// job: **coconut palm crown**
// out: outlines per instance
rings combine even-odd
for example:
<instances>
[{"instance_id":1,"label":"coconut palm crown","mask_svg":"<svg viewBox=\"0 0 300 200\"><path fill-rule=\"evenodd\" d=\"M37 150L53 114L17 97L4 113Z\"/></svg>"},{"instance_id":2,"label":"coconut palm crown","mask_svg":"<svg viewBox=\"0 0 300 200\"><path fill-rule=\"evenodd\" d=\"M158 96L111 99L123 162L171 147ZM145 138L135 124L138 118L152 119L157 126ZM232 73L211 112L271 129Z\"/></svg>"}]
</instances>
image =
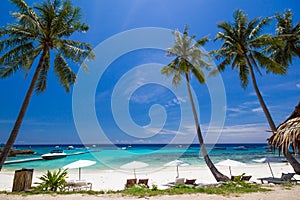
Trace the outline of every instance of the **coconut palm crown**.
<instances>
[{"instance_id":1,"label":"coconut palm crown","mask_svg":"<svg viewBox=\"0 0 300 200\"><path fill-rule=\"evenodd\" d=\"M189 37L187 32L189 27L185 26L182 36L178 30L174 31L175 40L175 44L171 48L167 48L167 56L174 57L176 58L161 70L162 74L164 74L168 76L173 75L173 83L176 87L180 84L181 80L181 75L188 75L190 80L190 73L191 71L200 83L205 83L205 76L201 68L210 69L211 67L210 60L210 56L199 48L199 47L204 45L209 40L205 37L194 43L195 35Z\"/></svg>"},{"instance_id":2,"label":"coconut palm crown","mask_svg":"<svg viewBox=\"0 0 300 200\"><path fill-rule=\"evenodd\" d=\"M194 102L193 97L191 92L190 83L191 76L194 75L200 83L205 83L205 76L202 69L210 69L211 67L209 54L206 53L199 48L202 46L209 40L205 37L195 42L194 41L195 36L188 37L188 28L189 27L185 26L182 36L177 29L174 33L175 39L175 43L172 47L167 49L167 55L175 58L171 63L166 66L162 68L161 73L167 76L173 75L172 81L175 86L179 85L181 81L181 77L184 76L185 78L190 101L192 108L196 129L197 134L200 146L205 162L217 181L227 181L230 179L228 177L219 172L210 159L206 149L201 131L200 125Z\"/></svg>"},{"instance_id":3,"label":"coconut palm crown","mask_svg":"<svg viewBox=\"0 0 300 200\"><path fill-rule=\"evenodd\" d=\"M283 45L276 45L271 47L270 49L271 55L277 62L283 64L281 65L287 66L292 63L293 57L297 57L300 58L300 22L298 22L294 27L293 20L293 14L291 10L286 10L284 14L278 13L275 16L277 20L276 31L276 35L283 41Z\"/></svg>"},{"instance_id":4,"label":"coconut palm crown","mask_svg":"<svg viewBox=\"0 0 300 200\"><path fill-rule=\"evenodd\" d=\"M81 21L82 16L79 8L74 8L69 0L47 0L31 8L24 0L10 0L17 7L18 11L12 12L12 16L16 19L15 23L9 24L5 27L0 27L0 78L6 78L21 70L26 72L26 74L33 70L34 71L32 79L12 131L8 139L0 157L0 170L1 170L5 160L16 139L32 95L35 92L40 93L46 90L47 84L47 75L51 65L53 55L53 69L57 76L61 84L68 92L71 86L76 80L76 75L72 70L69 64L72 63L81 65L87 69L84 60L93 59L95 55L91 52L92 48L90 44L69 39L70 36L77 32L86 32L90 27ZM32 69L36 60L38 60L36 68Z\"/></svg>"},{"instance_id":5,"label":"coconut palm crown","mask_svg":"<svg viewBox=\"0 0 300 200\"><path fill-rule=\"evenodd\" d=\"M234 13L234 20L232 23L228 22L222 22L217 25L223 31L218 33L215 39L223 42L219 49L212 52L218 60L222 60L213 73L225 70L226 66L231 66L233 70L237 69L242 87L247 88L249 81L249 73L251 77L254 89L270 126L271 130L275 131L276 127L260 92L257 83L255 75L255 70L261 74L260 69L265 69L267 73L282 74L286 74L286 68L282 66L267 55L263 53L265 49L271 45L281 45L281 41L275 37L268 34L261 34L264 26L268 24L271 18L255 18L249 22L247 15L241 10L236 10Z\"/></svg>"}]
</instances>

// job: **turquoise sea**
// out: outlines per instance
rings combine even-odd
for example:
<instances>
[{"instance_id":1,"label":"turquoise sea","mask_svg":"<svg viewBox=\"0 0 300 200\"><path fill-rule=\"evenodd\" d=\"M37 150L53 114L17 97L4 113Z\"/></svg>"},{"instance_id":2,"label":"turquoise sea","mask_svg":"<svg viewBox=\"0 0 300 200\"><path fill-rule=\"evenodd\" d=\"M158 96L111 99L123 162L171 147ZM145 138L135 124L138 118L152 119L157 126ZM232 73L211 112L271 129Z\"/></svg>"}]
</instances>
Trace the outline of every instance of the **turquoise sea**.
<instances>
[{"instance_id":1,"label":"turquoise sea","mask_svg":"<svg viewBox=\"0 0 300 200\"><path fill-rule=\"evenodd\" d=\"M52 160L42 160L13 164L4 165L3 170L14 170L22 168L33 168L36 170L51 170L60 168L74 161L81 159L95 160L98 164L88 167L92 169L106 170L117 169L122 165L135 160L147 163L154 168L163 166L166 163L178 159L189 163L193 166L204 166L205 164L198 144L186 145L175 145L155 144L147 145L137 144L103 145L90 145L86 146L80 145L72 145L75 149L68 150L69 143L68 145L59 145L60 150L61 148L65 153L70 154L78 152L86 152L84 154L68 156L64 158ZM227 159L237 160L241 162L255 164L254 159L258 159L266 157L278 157L278 154L270 152L267 144L219 144L215 145L206 145L211 159L215 163ZM20 155L8 158L7 161L34 158L40 158L42 154L48 153L58 145L17 145L13 148L20 149L30 149L34 151L35 155ZM248 150L235 150L239 146L243 146Z\"/></svg>"}]
</instances>

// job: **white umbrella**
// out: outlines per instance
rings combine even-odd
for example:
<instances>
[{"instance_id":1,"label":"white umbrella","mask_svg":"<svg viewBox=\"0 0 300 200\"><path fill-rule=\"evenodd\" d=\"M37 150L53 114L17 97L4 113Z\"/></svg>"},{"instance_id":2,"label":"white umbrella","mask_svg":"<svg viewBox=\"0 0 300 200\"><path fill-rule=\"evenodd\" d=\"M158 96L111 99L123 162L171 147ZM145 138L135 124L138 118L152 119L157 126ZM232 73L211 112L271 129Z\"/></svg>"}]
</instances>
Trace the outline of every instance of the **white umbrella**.
<instances>
[{"instance_id":1,"label":"white umbrella","mask_svg":"<svg viewBox=\"0 0 300 200\"><path fill-rule=\"evenodd\" d=\"M175 161L172 161L168 163L167 163L163 166L176 166L177 168L177 177L176 178L180 177L179 176L179 172L178 167L181 166L186 166L191 165L189 163L178 160L173 160Z\"/></svg>"},{"instance_id":2,"label":"white umbrella","mask_svg":"<svg viewBox=\"0 0 300 200\"><path fill-rule=\"evenodd\" d=\"M131 162L130 162L121 166L120 168L123 169L133 169L134 171L134 176L136 179L136 174L135 169L143 168L149 166L147 163L137 161L133 161Z\"/></svg>"},{"instance_id":3,"label":"white umbrella","mask_svg":"<svg viewBox=\"0 0 300 200\"><path fill-rule=\"evenodd\" d=\"M69 165L64 166L63 169L71 169L78 168L79 170L79 180L81 180L81 168L89 166L96 164L96 161L86 160L79 160L74 162L67 164Z\"/></svg>"},{"instance_id":4,"label":"white umbrella","mask_svg":"<svg viewBox=\"0 0 300 200\"><path fill-rule=\"evenodd\" d=\"M229 167L230 175L231 176L232 176L231 169L231 167L235 167L246 166L246 164L241 162L229 159L221 161L217 163L216 164L216 165L223 166L227 166Z\"/></svg>"}]
</instances>

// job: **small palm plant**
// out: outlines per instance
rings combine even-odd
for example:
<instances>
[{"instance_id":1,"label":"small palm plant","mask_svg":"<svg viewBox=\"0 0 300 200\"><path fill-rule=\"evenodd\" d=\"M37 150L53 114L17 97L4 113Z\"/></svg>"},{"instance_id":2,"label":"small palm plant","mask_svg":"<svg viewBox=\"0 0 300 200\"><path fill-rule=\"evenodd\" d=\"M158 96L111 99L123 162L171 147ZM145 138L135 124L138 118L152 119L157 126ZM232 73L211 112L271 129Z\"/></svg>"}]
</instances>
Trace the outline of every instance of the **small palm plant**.
<instances>
[{"instance_id":1,"label":"small palm plant","mask_svg":"<svg viewBox=\"0 0 300 200\"><path fill-rule=\"evenodd\" d=\"M52 191L56 192L59 188L60 191L62 191L66 183L67 173L67 169L62 170L61 168L56 171L55 169L53 172L52 172L48 170L46 171L48 172L39 178L42 181L37 188L41 190Z\"/></svg>"}]
</instances>

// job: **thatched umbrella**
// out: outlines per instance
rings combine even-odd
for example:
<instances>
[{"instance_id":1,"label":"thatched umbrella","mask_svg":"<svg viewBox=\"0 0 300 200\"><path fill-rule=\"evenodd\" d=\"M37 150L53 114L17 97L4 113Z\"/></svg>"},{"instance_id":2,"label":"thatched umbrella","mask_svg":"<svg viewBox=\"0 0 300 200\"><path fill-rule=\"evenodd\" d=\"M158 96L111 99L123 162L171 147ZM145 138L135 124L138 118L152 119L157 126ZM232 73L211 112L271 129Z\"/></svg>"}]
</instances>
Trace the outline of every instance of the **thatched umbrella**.
<instances>
[{"instance_id":1,"label":"thatched umbrella","mask_svg":"<svg viewBox=\"0 0 300 200\"><path fill-rule=\"evenodd\" d=\"M269 139L270 144L275 148L279 148L284 154L286 154L291 144L294 152L299 152L300 148L300 117L296 117L291 119L290 119L281 124L277 129L277 130Z\"/></svg>"}]
</instances>

